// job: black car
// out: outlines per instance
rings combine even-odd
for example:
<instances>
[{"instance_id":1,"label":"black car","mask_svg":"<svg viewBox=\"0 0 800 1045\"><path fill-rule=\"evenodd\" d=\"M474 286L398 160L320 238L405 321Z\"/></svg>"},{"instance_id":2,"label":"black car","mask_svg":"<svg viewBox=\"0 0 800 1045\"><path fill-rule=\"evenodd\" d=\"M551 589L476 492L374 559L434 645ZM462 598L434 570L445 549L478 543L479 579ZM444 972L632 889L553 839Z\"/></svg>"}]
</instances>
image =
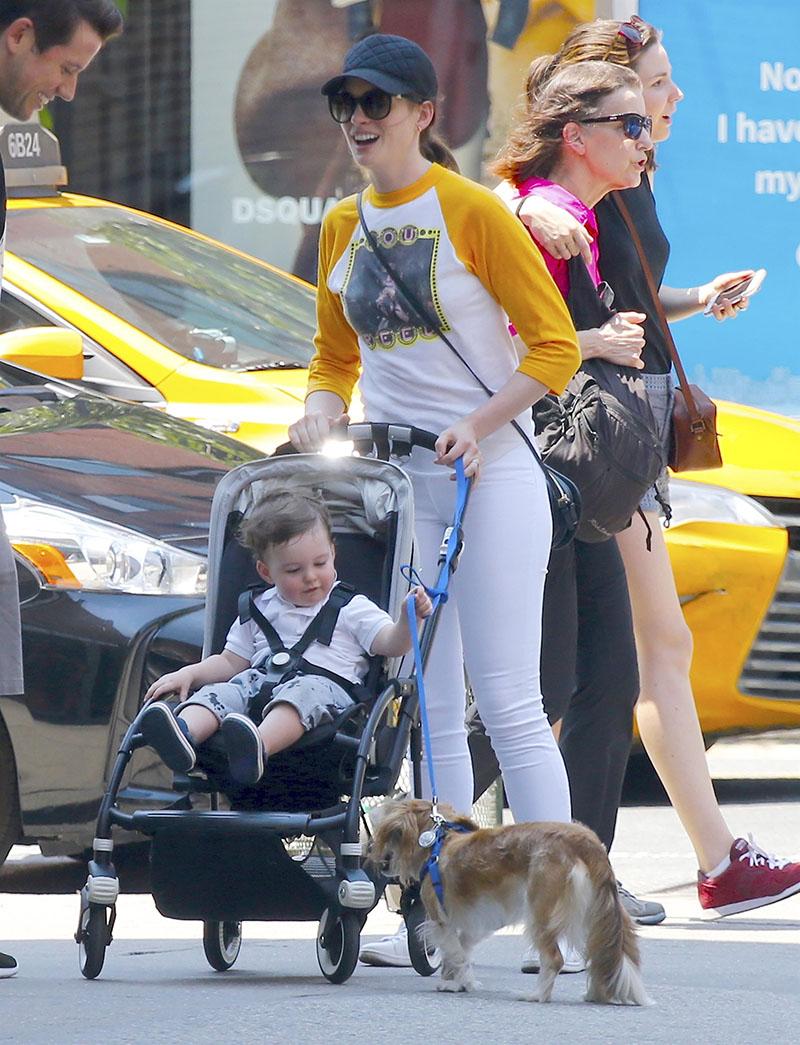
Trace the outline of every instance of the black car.
<instances>
[{"instance_id":1,"label":"black car","mask_svg":"<svg viewBox=\"0 0 800 1045\"><path fill-rule=\"evenodd\" d=\"M200 656L210 504L217 482L228 469L260 455L247 446L151 408L123 403L0 361L0 502L16 557L22 618L25 694L0 697L0 864L16 841L38 842L45 854L78 853L90 845L99 801L119 740L138 709L146 686L157 676ZM171 776L147 748L136 754L125 787L138 804L168 797Z\"/></svg>"}]
</instances>

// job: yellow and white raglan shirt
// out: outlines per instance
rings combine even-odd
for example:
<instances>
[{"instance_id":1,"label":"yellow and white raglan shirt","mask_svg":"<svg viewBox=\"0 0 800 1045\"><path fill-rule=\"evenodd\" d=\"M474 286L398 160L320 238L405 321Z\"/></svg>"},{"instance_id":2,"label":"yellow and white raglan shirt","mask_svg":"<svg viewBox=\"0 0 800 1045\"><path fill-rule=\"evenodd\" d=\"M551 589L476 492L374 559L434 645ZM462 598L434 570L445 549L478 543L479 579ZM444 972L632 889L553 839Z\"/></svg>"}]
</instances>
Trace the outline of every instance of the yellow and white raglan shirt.
<instances>
[{"instance_id":1,"label":"yellow and white raglan shirt","mask_svg":"<svg viewBox=\"0 0 800 1045\"><path fill-rule=\"evenodd\" d=\"M497 390L518 370L561 393L581 362L574 328L562 298L527 231L491 191L434 163L419 180L402 190L381 194L370 187L362 197L365 219L387 259L486 385ZM486 402L486 394L452 351L433 331L424 327L371 250L359 222L355 196L335 204L323 221L320 244L316 352L310 368L308 391L325 390L338 394L347 405L360 370L360 394L368 421L405 422L438 433ZM481 443L484 456L496 457L520 441L508 424ZM507 328L510 318L527 350L521 360ZM529 411L519 422L531 432Z\"/></svg>"}]
</instances>

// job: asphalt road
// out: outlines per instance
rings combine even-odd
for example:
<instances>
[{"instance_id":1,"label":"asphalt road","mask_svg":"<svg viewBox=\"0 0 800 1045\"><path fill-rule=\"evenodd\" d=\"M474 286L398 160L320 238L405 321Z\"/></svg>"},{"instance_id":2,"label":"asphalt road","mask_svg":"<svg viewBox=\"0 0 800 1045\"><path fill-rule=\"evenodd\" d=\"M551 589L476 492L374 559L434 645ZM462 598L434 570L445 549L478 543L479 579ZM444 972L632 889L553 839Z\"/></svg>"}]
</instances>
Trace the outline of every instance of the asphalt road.
<instances>
[{"instance_id":1,"label":"asphalt road","mask_svg":"<svg viewBox=\"0 0 800 1045\"><path fill-rule=\"evenodd\" d=\"M695 866L691 850L671 809L658 805L630 805L623 808L612 859L618 875L630 889L662 900L670 914L664 925L641 929L645 981L655 1005L645 1010L583 1004L584 975L560 977L550 1006L526 1004L519 1000L536 982L518 971L523 942L516 931L499 934L481 947L476 958L481 989L470 995L440 995L433 979L421 979L413 971L359 968L348 983L338 988L324 981L317 968L313 938L317 927L307 923L247 923L243 950L233 971L215 974L204 961L199 924L163 920L148 895L127 893L120 898L115 938L100 979L89 983L79 975L73 934L78 913L74 890L85 870L66 861L45 861L32 850L15 849L0 878L0 948L12 951L21 963L19 976L0 982L0 1042L56 1045L90 1042L129 1043L337 1041L380 1043L455 1042L512 1045L517 1042L656 1043L726 1044L800 1041L800 898L721 921L701 921L694 893ZM769 738L717 748L711 753L718 791L733 832L754 835L766 847L787 855L800 849L800 780L792 778L800 764L800 742ZM382 905L370 916L365 936L392 930L397 921ZM128 869L128 888L137 889L135 860Z\"/></svg>"}]
</instances>

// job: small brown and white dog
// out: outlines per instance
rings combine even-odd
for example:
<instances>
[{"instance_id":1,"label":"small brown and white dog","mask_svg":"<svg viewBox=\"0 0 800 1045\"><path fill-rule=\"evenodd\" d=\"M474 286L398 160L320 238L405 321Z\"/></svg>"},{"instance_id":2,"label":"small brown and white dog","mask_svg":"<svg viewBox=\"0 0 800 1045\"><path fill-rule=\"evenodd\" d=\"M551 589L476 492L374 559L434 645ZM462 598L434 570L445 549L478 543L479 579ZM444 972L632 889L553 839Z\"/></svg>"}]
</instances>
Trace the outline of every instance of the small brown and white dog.
<instances>
[{"instance_id":1,"label":"small brown and white dog","mask_svg":"<svg viewBox=\"0 0 800 1045\"><path fill-rule=\"evenodd\" d=\"M586 957L588 973L587 1001L612 1004L650 1005L641 979L639 950L633 923L620 903L617 884L605 850L594 832L578 824L542 822L483 829L445 805L437 809L451 823L469 828L468 833L446 831L438 862L443 887L444 909L427 874L420 891L429 919L425 926L426 941L439 947L442 954L440 991L466 991L477 987L471 968L471 952L479 942L503 926L524 923L527 937L540 953L538 992L525 1000L549 1002L563 959L558 940L565 940ZM434 828L431 802L415 799L388 802L381 807L370 847L370 861L405 884L418 881L431 849L420 844L420 836Z\"/></svg>"}]
</instances>

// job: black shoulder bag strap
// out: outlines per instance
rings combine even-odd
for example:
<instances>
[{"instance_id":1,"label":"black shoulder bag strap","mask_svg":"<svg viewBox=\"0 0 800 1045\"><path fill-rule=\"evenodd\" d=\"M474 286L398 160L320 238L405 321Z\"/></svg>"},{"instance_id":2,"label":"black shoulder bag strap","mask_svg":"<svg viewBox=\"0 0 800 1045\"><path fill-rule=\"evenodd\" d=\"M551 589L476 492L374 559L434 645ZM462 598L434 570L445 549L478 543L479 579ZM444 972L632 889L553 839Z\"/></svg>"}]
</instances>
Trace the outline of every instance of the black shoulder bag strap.
<instances>
[{"instance_id":1,"label":"black shoulder bag strap","mask_svg":"<svg viewBox=\"0 0 800 1045\"><path fill-rule=\"evenodd\" d=\"M362 229L374 255L402 293L408 303L426 328L432 329L455 355L486 394L490 397L496 394L483 381L445 334L437 317L430 315L413 292L391 266L372 232L368 227L364 215L361 192L357 197L357 209ZM532 441L514 418L509 422L523 440L543 472L549 488L553 492L554 502L563 516L566 526L571 529L570 537L560 542L558 546L569 541L577 526L579 514L579 493L572 483L567 486L561 474L546 466Z\"/></svg>"},{"instance_id":2,"label":"black shoulder bag strap","mask_svg":"<svg viewBox=\"0 0 800 1045\"><path fill-rule=\"evenodd\" d=\"M434 331L438 336L456 356L478 384L490 397L496 393L486 385L463 356L445 334L437 318L429 314L413 292L390 265L384 253L379 247L375 236L367 226L363 210L362 199L363 193L358 194L357 205L360 222L371 249L381 265L393 280L425 327ZM534 445L527 435L514 419L511 424L518 432L541 466L542 462Z\"/></svg>"}]
</instances>

